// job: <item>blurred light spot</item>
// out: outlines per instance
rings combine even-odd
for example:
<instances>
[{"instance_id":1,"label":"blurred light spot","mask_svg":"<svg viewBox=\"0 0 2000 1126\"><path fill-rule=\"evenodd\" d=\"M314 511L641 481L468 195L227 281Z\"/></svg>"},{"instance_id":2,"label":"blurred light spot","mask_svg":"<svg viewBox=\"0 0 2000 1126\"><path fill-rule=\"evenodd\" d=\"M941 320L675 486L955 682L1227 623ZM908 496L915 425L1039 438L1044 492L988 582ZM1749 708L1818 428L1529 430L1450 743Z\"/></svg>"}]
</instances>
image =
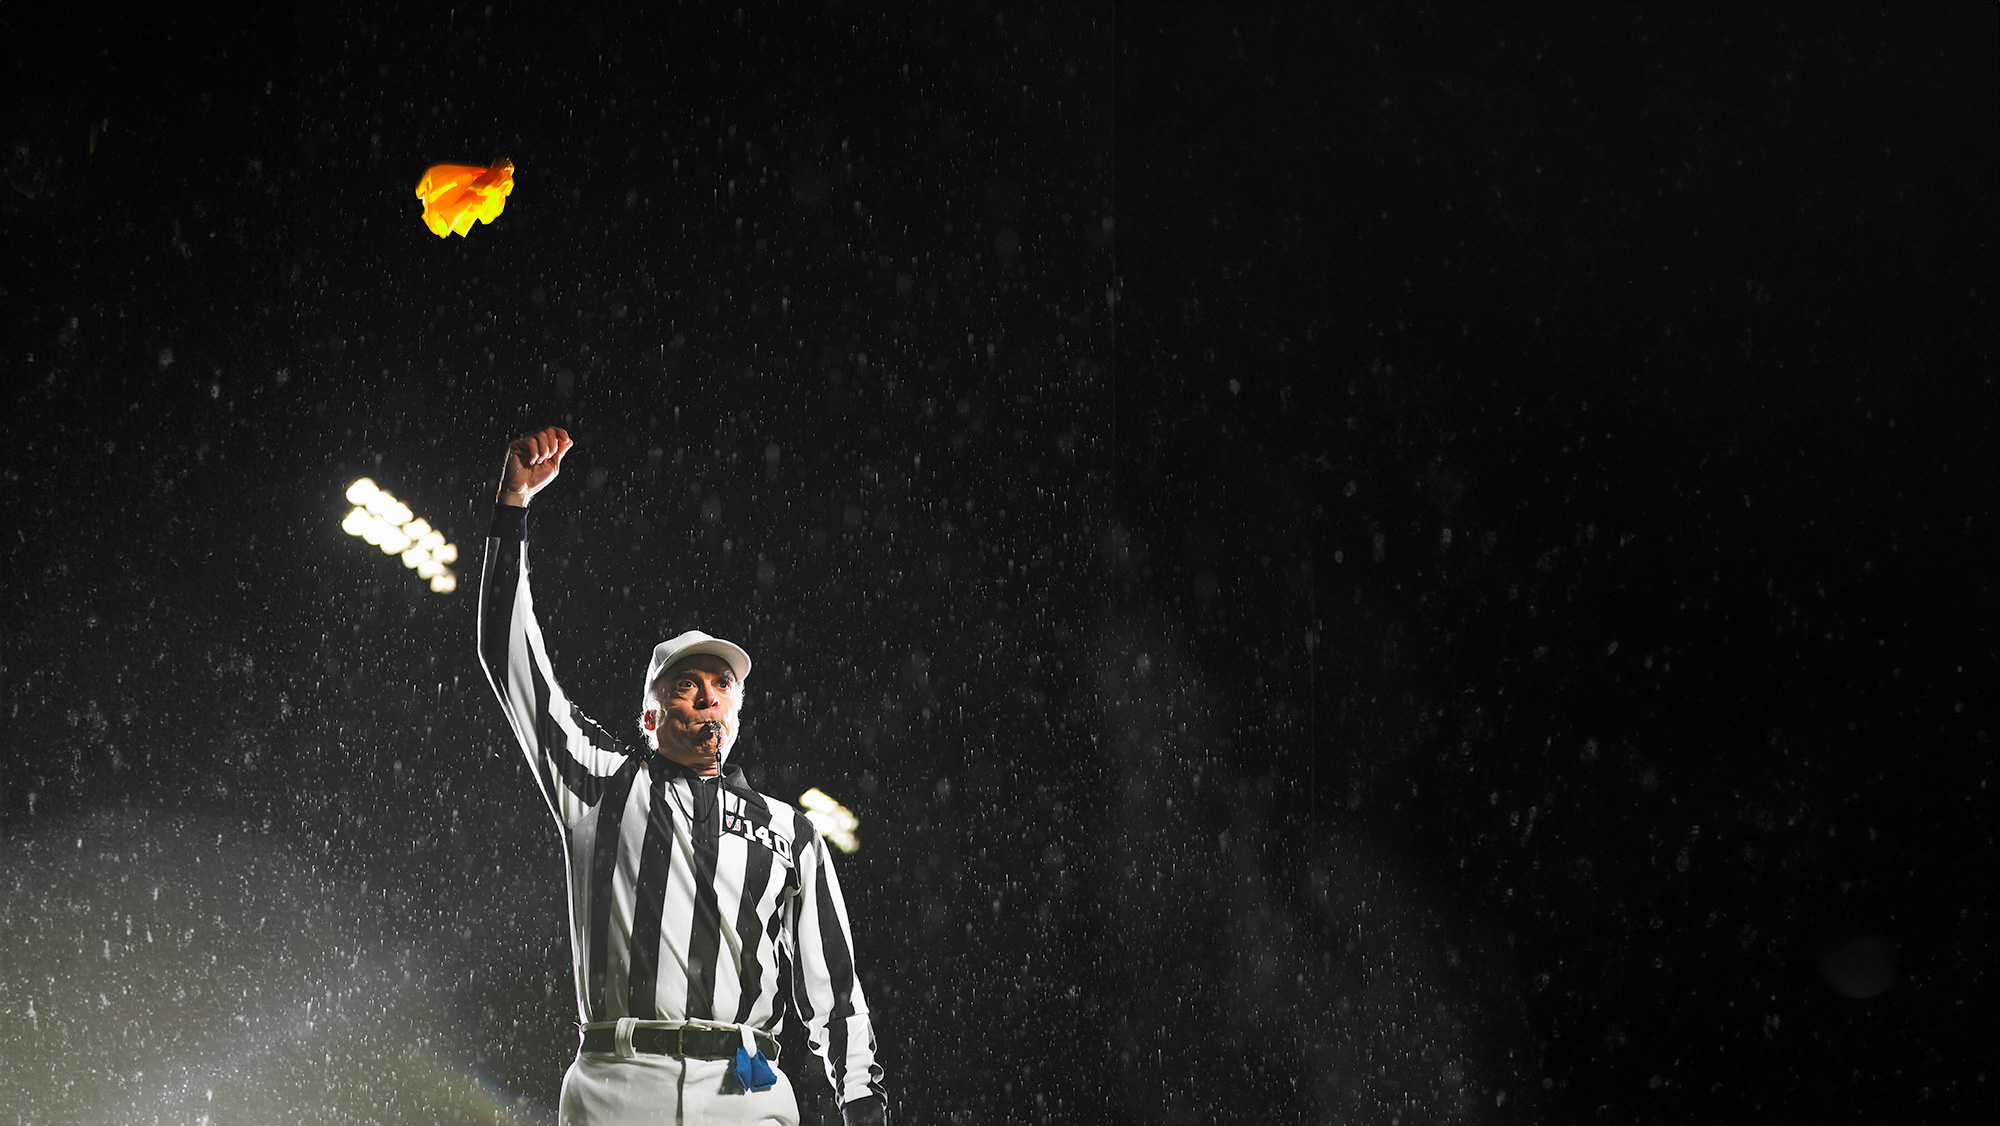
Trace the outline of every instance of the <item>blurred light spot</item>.
<instances>
[{"instance_id":1,"label":"blurred light spot","mask_svg":"<svg viewBox=\"0 0 2000 1126\"><path fill-rule=\"evenodd\" d=\"M815 786L800 796L799 803L807 817L827 840L846 854L858 851L858 819L852 812Z\"/></svg>"},{"instance_id":2,"label":"blurred light spot","mask_svg":"<svg viewBox=\"0 0 2000 1126\"><path fill-rule=\"evenodd\" d=\"M456 578L447 565L457 561L457 548L438 531L370 479L365 477L353 481L343 495L355 506L341 521L342 530L380 549L384 554L397 557L420 578L428 580L430 589L438 593L450 593L456 589Z\"/></svg>"}]
</instances>

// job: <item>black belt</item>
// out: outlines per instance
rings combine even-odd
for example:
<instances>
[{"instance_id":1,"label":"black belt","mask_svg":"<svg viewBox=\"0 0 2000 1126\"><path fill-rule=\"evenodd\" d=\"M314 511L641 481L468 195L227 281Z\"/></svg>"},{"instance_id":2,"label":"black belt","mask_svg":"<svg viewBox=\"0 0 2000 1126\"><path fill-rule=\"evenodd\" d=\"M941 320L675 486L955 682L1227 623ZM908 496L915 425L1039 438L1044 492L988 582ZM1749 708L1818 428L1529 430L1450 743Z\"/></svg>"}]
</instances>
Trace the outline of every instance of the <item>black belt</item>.
<instances>
[{"instance_id":1,"label":"black belt","mask_svg":"<svg viewBox=\"0 0 2000 1126\"><path fill-rule=\"evenodd\" d=\"M638 1027L633 1030L632 1044L635 1051L649 1054L711 1060L733 1059L742 1042L741 1033L734 1030L685 1027L677 1028ZM616 1028L602 1027L584 1030L581 1039L581 1051L597 1053L613 1053L616 1049ZM755 1042L768 1060L777 1061L780 1047L774 1037L762 1031L754 1031Z\"/></svg>"}]
</instances>

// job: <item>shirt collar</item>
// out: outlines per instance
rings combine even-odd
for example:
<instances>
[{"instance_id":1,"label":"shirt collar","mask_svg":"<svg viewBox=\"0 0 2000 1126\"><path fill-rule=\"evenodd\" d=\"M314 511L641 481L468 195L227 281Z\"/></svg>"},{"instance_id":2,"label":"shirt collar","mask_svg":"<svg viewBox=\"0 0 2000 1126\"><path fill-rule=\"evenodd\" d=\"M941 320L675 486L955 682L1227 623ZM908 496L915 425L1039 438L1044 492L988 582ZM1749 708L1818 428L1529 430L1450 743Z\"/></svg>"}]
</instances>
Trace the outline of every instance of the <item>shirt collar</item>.
<instances>
[{"instance_id":1,"label":"shirt collar","mask_svg":"<svg viewBox=\"0 0 2000 1126\"><path fill-rule=\"evenodd\" d=\"M761 799L749 785L740 767L726 762L719 780L723 787L747 799L756 799L761 806ZM650 757L656 768L662 770L668 778L678 777L694 784L711 780L716 777L698 774L690 768L656 753Z\"/></svg>"}]
</instances>

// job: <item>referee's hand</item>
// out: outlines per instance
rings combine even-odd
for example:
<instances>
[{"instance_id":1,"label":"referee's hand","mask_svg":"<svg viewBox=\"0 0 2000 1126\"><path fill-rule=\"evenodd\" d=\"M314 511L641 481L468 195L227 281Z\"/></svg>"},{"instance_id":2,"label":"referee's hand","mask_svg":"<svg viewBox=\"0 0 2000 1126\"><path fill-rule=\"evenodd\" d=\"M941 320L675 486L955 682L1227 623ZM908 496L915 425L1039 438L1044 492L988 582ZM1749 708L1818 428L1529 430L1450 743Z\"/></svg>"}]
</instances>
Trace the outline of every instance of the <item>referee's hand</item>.
<instances>
[{"instance_id":1,"label":"referee's hand","mask_svg":"<svg viewBox=\"0 0 2000 1126\"><path fill-rule=\"evenodd\" d=\"M848 1102L842 1108L842 1113L844 1126L887 1126L888 1120L885 1102L880 1096L871 1095L866 1097Z\"/></svg>"},{"instance_id":2,"label":"referee's hand","mask_svg":"<svg viewBox=\"0 0 2000 1126\"><path fill-rule=\"evenodd\" d=\"M561 460L574 443L563 428L550 427L509 443L497 500L500 504L526 507L533 496L559 475Z\"/></svg>"}]
</instances>

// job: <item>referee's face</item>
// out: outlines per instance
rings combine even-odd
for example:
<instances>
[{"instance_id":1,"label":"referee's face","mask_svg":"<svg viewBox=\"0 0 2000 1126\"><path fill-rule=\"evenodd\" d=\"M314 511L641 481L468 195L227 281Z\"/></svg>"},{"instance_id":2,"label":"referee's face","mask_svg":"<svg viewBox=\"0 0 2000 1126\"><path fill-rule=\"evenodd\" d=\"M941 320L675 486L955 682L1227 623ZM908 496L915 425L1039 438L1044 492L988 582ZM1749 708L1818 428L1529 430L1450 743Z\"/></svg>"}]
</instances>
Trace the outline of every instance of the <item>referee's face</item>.
<instances>
[{"instance_id":1,"label":"referee's face","mask_svg":"<svg viewBox=\"0 0 2000 1126\"><path fill-rule=\"evenodd\" d=\"M660 754L701 774L718 774L737 733L741 700L739 684L731 667L719 657L703 654L676 663L657 681L656 698L662 706L646 717L654 721ZM719 732L709 726L713 721L722 724Z\"/></svg>"}]
</instances>

